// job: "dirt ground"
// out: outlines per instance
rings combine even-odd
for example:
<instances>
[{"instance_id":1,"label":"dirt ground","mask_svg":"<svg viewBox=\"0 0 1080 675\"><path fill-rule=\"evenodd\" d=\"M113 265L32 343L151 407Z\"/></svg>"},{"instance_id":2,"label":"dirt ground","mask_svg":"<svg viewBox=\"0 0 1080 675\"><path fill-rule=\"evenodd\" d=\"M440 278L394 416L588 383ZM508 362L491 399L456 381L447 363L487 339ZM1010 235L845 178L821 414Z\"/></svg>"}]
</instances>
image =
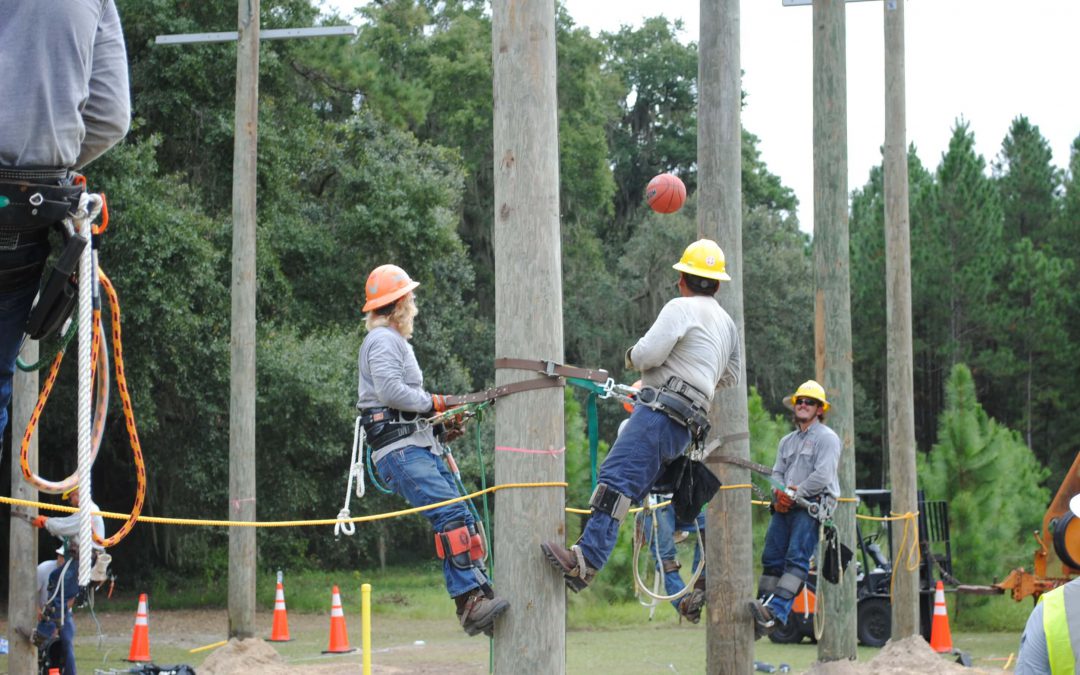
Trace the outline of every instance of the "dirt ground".
<instances>
[{"instance_id":1,"label":"dirt ground","mask_svg":"<svg viewBox=\"0 0 1080 675\"><path fill-rule=\"evenodd\" d=\"M361 672L361 652L328 655L320 653L328 646L329 616L289 612L290 642L269 643L261 640L233 641L221 647L193 653L189 650L223 641L229 627L225 610L155 611L151 608L149 622L151 654L157 666L183 663L194 667L200 675L324 675ZM449 620L375 617L372 640L372 672L382 674L481 675L488 672L489 640L465 637L450 615ZM595 672L595 667L580 667L582 652L606 653L621 662L612 665L623 675L665 672L688 673L703 672L704 630L701 625L645 625L607 631L578 631L567 634L568 672ZM921 638L908 638L878 650L860 651L860 662L812 663L817 650L811 645L785 645L782 649L765 641L755 644L755 653L772 663L791 662L792 672L813 675L922 675L932 673L973 675L992 672L954 664L955 657L936 655ZM97 625L89 613L77 613L77 656L79 673L125 674L132 665L124 661L130 647L134 617L132 613L110 612L97 614ZM350 615L347 619L350 647L361 647L360 622ZM255 624L270 629L271 613L258 613ZM7 672L7 659L0 656L0 673ZM679 652L695 651L696 658L688 660ZM6 623L0 622L0 634L8 634Z\"/></svg>"}]
</instances>

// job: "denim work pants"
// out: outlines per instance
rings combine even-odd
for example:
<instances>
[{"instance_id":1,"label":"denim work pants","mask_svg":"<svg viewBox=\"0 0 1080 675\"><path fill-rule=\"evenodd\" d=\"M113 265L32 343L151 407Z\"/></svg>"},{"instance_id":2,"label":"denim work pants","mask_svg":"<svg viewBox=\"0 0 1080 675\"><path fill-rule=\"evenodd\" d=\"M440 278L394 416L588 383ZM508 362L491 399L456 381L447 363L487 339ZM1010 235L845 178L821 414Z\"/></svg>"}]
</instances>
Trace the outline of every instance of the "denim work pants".
<instances>
[{"instance_id":1,"label":"denim work pants","mask_svg":"<svg viewBox=\"0 0 1080 675\"><path fill-rule=\"evenodd\" d=\"M816 551L819 535L819 523L803 508L793 507L786 513L773 512L767 532L761 560L764 574L780 577L785 573L791 573L805 580L809 569L809 561ZM794 598L782 598L775 594L768 604L777 620L786 624Z\"/></svg>"},{"instance_id":2,"label":"denim work pants","mask_svg":"<svg viewBox=\"0 0 1080 675\"><path fill-rule=\"evenodd\" d=\"M460 496L452 475L441 458L434 455L426 448L409 446L392 451L377 462L377 470L384 482L397 494L404 498L415 508L455 498ZM446 587L450 597L458 597L489 582L486 575L477 568L459 569L447 558L443 562ZM469 525L474 524L474 518L465 504L459 502L423 512L437 533L446 531L449 524L459 521Z\"/></svg>"},{"instance_id":3,"label":"denim work pants","mask_svg":"<svg viewBox=\"0 0 1080 675\"><path fill-rule=\"evenodd\" d=\"M664 465L681 455L687 448L691 440L689 430L663 414L639 404L635 409L626 425L616 440L599 471L598 483L604 484L636 502L642 502L660 475ZM602 569L616 544L619 523L608 514L594 510L589 518L578 544L588 564L597 570Z\"/></svg>"},{"instance_id":4,"label":"denim work pants","mask_svg":"<svg viewBox=\"0 0 1080 675\"><path fill-rule=\"evenodd\" d=\"M675 531L684 531L697 534L701 537L700 544L694 542L694 554L692 572L699 566L704 545L705 523L705 513L700 513L696 519L696 523L676 523L673 505L668 505L652 511L651 514L643 517L644 535L644 544L648 549L654 560L657 571L663 574L665 591L665 595L675 595L682 591L685 587L680 571L663 572L662 561L676 559L677 555L674 537ZM655 516L656 523L657 544L652 544L653 525L652 521ZM670 601L677 611L681 599ZM705 579L704 568L700 578ZM660 558L656 559L658 547Z\"/></svg>"},{"instance_id":5,"label":"denim work pants","mask_svg":"<svg viewBox=\"0 0 1080 675\"><path fill-rule=\"evenodd\" d=\"M9 292L0 292L0 439L8 421L8 407L12 393L12 385L17 356L21 347L27 320L34 299L38 290L38 284L31 284ZM0 251L0 269L4 269L5 263L12 256L22 251ZM21 430L16 430L14 436L19 437Z\"/></svg>"}]
</instances>

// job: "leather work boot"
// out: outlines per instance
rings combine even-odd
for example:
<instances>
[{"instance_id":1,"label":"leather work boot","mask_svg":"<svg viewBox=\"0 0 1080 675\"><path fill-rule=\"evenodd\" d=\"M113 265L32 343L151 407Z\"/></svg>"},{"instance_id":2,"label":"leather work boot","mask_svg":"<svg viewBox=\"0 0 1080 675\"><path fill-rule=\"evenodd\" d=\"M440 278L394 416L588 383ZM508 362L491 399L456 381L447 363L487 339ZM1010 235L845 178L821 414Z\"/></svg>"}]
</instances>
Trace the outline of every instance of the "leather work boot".
<instances>
[{"instance_id":1,"label":"leather work boot","mask_svg":"<svg viewBox=\"0 0 1080 675\"><path fill-rule=\"evenodd\" d=\"M587 587L596 575L597 570L589 566L578 546L574 545L569 549L556 542L546 542L540 545L542 550L553 566L563 574L566 585L572 591L576 593Z\"/></svg>"},{"instance_id":2,"label":"leather work boot","mask_svg":"<svg viewBox=\"0 0 1080 675\"><path fill-rule=\"evenodd\" d=\"M770 634L775 630L776 622L773 614L771 608L757 600L752 600L748 604L752 616L754 620L755 636L755 641Z\"/></svg>"},{"instance_id":3,"label":"leather work boot","mask_svg":"<svg viewBox=\"0 0 1080 675\"><path fill-rule=\"evenodd\" d=\"M702 609L705 603L705 587L704 580L699 578L695 583L693 590L681 599L678 608L679 615L694 624L699 623L701 617Z\"/></svg>"},{"instance_id":4,"label":"leather work boot","mask_svg":"<svg viewBox=\"0 0 1080 675\"><path fill-rule=\"evenodd\" d=\"M482 632L490 638L493 634L494 621L509 608L509 602L503 598L489 597L479 588L474 590L454 598L457 605L457 615L460 623L467 634L471 637Z\"/></svg>"}]
</instances>

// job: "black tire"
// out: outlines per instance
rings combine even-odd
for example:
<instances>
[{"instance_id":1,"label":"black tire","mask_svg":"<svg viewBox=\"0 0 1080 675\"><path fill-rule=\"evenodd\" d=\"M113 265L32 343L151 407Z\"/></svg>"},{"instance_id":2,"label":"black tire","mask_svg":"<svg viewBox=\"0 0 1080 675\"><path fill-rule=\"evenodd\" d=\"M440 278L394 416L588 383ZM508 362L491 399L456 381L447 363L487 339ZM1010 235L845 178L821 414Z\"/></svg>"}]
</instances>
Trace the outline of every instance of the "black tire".
<instances>
[{"instance_id":1,"label":"black tire","mask_svg":"<svg viewBox=\"0 0 1080 675\"><path fill-rule=\"evenodd\" d=\"M772 633L768 635L769 640L778 644L797 644L802 642L804 635L795 616L790 616L787 624L777 624Z\"/></svg>"},{"instance_id":2,"label":"black tire","mask_svg":"<svg viewBox=\"0 0 1080 675\"><path fill-rule=\"evenodd\" d=\"M871 597L859 601L857 617L857 633L859 642L864 645L872 647L883 647L891 636L891 607L887 598Z\"/></svg>"}]
</instances>

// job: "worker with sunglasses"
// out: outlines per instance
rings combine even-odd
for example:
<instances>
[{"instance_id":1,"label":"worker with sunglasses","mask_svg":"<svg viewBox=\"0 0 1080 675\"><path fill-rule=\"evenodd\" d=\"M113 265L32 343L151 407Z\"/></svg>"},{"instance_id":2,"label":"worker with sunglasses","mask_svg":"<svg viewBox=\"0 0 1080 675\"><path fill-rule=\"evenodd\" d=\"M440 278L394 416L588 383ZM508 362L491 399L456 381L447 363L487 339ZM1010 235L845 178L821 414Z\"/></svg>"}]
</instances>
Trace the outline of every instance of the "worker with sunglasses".
<instances>
[{"instance_id":1,"label":"worker with sunglasses","mask_svg":"<svg viewBox=\"0 0 1080 675\"><path fill-rule=\"evenodd\" d=\"M796 429L781 439L772 471L772 482L776 485L788 486L787 490L775 489L771 508L772 514L761 559L763 570L759 583L757 600L751 601L750 606L755 622L755 639L771 633L778 623L786 624L793 601L807 577L810 559L816 551L819 537L819 521L805 505L817 504L816 514L832 513L839 495L838 467L841 451L840 438L823 422L829 406L824 389L817 381L810 380L800 385L794 395L783 398L784 405L793 411Z\"/></svg>"}]
</instances>

